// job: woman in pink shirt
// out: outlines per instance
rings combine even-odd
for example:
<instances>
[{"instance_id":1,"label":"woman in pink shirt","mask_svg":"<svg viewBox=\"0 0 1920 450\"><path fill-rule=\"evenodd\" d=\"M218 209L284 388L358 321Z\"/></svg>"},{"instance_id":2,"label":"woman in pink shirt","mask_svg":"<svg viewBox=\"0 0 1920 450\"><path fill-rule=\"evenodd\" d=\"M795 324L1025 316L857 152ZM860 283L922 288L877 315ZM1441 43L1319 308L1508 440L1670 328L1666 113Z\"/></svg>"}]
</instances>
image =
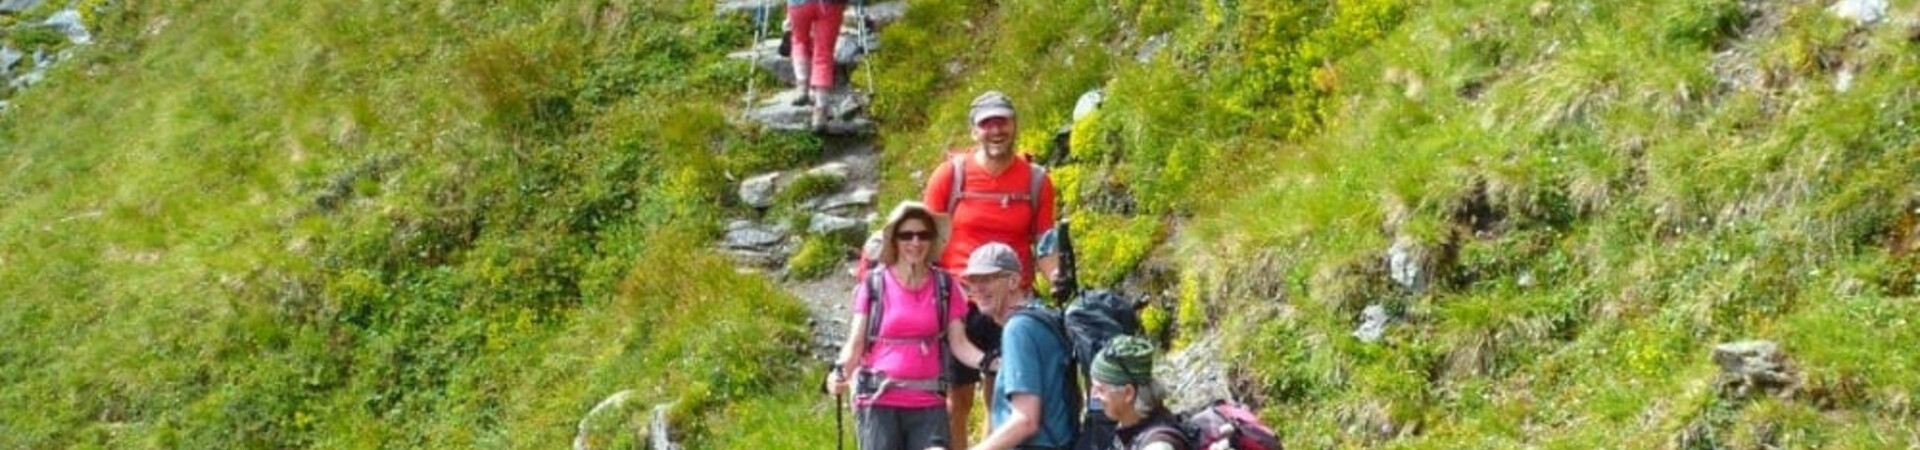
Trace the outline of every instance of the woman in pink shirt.
<instances>
[{"instance_id":1,"label":"woman in pink shirt","mask_svg":"<svg viewBox=\"0 0 1920 450\"><path fill-rule=\"evenodd\" d=\"M857 434L861 450L919 450L945 447L950 440L944 396L946 388L943 366L948 351L959 360L976 366L993 358L974 347L965 335L966 298L957 281L931 264L941 239L933 213L921 203L905 201L893 210L882 230L883 242L879 257L882 266L870 271L854 290L853 314L847 339L826 384L835 396L846 390L849 380L854 384ZM945 312L937 306L944 300Z\"/></svg>"}]
</instances>

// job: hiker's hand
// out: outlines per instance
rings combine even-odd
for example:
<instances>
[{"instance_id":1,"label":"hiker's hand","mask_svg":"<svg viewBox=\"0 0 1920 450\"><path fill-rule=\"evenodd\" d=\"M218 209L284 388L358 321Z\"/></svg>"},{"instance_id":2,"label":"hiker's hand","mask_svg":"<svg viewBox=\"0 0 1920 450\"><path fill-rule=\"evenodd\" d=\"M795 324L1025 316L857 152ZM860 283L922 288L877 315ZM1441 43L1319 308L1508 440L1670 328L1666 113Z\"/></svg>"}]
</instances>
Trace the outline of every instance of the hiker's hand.
<instances>
[{"instance_id":1,"label":"hiker's hand","mask_svg":"<svg viewBox=\"0 0 1920 450\"><path fill-rule=\"evenodd\" d=\"M847 385L845 378L842 374L840 369L836 368L828 371L826 382L827 389L830 394L836 396L842 395L846 391Z\"/></svg>"}]
</instances>

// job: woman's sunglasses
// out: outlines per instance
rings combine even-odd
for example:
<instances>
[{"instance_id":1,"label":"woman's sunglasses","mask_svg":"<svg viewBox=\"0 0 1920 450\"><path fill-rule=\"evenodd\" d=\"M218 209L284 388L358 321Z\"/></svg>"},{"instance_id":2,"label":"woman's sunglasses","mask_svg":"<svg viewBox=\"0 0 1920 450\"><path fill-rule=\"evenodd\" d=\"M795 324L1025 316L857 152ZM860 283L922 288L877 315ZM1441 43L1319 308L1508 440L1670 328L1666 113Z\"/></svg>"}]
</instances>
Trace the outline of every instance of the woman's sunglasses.
<instances>
[{"instance_id":1,"label":"woman's sunglasses","mask_svg":"<svg viewBox=\"0 0 1920 450\"><path fill-rule=\"evenodd\" d=\"M894 240L902 242L916 239L923 242L931 242L936 236L936 232L929 230L921 231L899 231L894 234Z\"/></svg>"}]
</instances>

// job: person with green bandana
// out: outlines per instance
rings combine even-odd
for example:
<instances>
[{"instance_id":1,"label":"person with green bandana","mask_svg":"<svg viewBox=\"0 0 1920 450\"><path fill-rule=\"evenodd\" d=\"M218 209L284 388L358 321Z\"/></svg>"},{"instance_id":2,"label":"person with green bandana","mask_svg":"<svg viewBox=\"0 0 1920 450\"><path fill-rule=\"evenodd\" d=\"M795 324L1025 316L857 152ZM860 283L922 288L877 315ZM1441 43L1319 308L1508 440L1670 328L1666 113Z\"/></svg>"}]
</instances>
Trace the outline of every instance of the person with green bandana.
<instances>
[{"instance_id":1,"label":"person with green bandana","mask_svg":"<svg viewBox=\"0 0 1920 450\"><path fill-rule=\"evenodd\" d=\"M1096 357L1090 367L1091 391L1104 405L1104 414L1118 423L1113 444L1103 447L1118 450L1191 450L1180 423L1164 404L1167 391L1153 376L1155 350L1153 344L1144 338L1122 335L1112 339Z\"/></svg>"}]
</instances>

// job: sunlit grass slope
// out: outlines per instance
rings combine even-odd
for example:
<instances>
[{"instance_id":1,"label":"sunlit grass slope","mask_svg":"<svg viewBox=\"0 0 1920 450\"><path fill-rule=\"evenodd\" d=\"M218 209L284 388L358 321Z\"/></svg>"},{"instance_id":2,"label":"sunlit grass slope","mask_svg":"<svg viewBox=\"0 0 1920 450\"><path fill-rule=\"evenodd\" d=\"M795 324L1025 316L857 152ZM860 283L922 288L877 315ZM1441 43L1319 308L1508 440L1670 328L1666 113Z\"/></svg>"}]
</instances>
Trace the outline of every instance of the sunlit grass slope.
<instances>
[{"instance_id":1,"label":"sunlit grass slope","mask_svg":"<svg viewBox=\"0 0 1920 450\"><path fill-rule=\"evenodd\" d=\"M731 404L799 395L805 311L766 283L705 252L724 211L725 174L785 165L818 151L811 138L746 133L726 121L730 101L750 72L722 55L750 39L748 25L715 19L708 5L643 1L388 2L129 1L97 11L97 41L15 100L15 110L0 119L0 352L0 448L475 448L565 446L584 411L614 391L637 389L631 420L643 420L650 405L677 400L695 445L772 439L752 421L702 419L770 413L734 411ZM795 409L781 429L831 431L824 420Z\"/></svg>"},{"instance_id":2,"label":"sunlit grass slope","mask_svg":"<svg viewBox=\"0 0 1920 450\"><path fill-rule=\"evenodd\" d=\"M1129 1L921 1L905 25L886 31L893 50L881 62L880 111L887 126L893 196L912 196L914 175L965 144L964 104L983 89L1007 90L1023 109L1023 144L1051 162L1089 257L1085 269L1097 284L1146 275L1136 269L1158 242L1172 242L1179 274L1155 306L1177 319L1170 344L1181 345L1206 328L1223 332L1245 393L1301 448L1906 448L1920 441L1914 399L1920 371L1906 351L1919 343L1913 232L1920 169L1919 4L1895 0L1881 22L1862 26L1829 13L1828 2L1657 1ZM1769 339L1780 343L1806 381L1789 399L1721 397L1709 353L1714 343ZM1098 114L1074 124L1070 155L1047 145L1082 91L1105 87L1108 100ZM1352 338L1363 308L1374 303L1397 318L1381 344ZM1394 282L1393 248L1410 264L1397 267L1415 287Z\"/></svg>"}]
</instances>

